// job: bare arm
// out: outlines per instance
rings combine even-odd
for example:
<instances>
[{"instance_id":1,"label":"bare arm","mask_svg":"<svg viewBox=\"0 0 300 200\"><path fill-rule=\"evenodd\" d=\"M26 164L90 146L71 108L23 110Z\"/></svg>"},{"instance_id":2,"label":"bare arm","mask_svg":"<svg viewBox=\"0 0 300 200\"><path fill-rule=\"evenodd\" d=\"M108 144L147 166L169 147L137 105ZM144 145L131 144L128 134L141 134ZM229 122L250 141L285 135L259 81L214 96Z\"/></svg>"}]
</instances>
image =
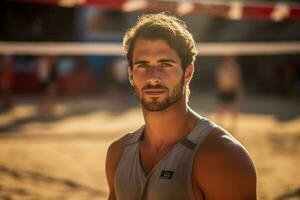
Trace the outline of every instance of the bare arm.
<instances>
[{"instance_id":1,"label":"bare arm","mask_svg":"<svg viewBox=\"0 0 300 200\"><path fill-rule=\"evenodd\" d=\"M225 200L256 200L256 172L253 163L245 149L238 143L228 135L219 133L211 140L215 141L205 147L197 156L195 164L196 174L198 186L207 200L216 200L220 199Z\"/></svg>"},{"instance_id":2,"label":"bare arm","mask_svg":"<svg viewBox=\"0 0 300 200\"><path fill-rule=\"evenodd\" d=\"M114 183L114 176L117 165L123 151L123 142L126 136L124 136L124 137L112 143L109 147L107 152L106 163L106 176L109 188L109 195L108 200L116 200L116 197Z\"/></svg>"}]
</instances>

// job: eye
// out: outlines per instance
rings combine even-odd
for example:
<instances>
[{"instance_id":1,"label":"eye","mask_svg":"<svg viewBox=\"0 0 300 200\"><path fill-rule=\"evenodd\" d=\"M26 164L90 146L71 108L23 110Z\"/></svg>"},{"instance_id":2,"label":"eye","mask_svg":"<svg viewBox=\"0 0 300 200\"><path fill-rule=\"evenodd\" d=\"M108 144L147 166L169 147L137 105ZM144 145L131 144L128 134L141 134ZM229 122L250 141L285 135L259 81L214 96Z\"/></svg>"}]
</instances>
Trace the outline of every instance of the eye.
<instances>
[{"instance_id":1,"label":"eye","mask_svg":"<svg viewBox=\"0 0 300 200\"><path fill-rule=\"evenodd\" d=\"M148 64L144 63L139 63L141 64L137 64L136 67L136 68L140 69L143 69L148 67Z\"/></svg>"},{"instance_id":2,"label":"eye","mask_svg":"<svg viewBox=\"0 0 300 200\"><path fill-rule=\"evenodd\" d=\"M174 66L170 63L164 62L165 63L161 63L160 66L163 68L168 68Z\"/></svg>"}]
</instances>

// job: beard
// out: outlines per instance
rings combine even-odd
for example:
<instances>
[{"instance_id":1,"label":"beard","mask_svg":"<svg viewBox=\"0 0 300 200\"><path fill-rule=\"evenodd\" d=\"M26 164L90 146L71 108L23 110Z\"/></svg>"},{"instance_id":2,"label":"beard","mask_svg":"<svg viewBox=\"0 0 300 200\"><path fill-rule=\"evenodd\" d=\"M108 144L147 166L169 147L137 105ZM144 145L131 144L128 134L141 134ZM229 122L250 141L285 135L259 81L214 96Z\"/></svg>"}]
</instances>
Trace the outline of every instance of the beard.
<instances>
[{"instance_id":1,"label":"beard","mask_svg":"<svg viewBox=\"0 0 300 200\"><path fill-rule=\"evenodd\" d=\"M150 100L147 101L139 92L138 87L137 89L134 85L135 93L136 97L138 100L143 106L147 111L154 112L162 111L166 109L180 100L183 95L184 81L184 76L183 76L178 84L174 87L169 96L165 97L163 100L159 100L159 97L155 97ZM151 86L153 85L145 85L147 86L143 87L142 91L145 89L167 89L169 92L170 90L169 89L161 85Z\"/></svg>"}]
</instances>

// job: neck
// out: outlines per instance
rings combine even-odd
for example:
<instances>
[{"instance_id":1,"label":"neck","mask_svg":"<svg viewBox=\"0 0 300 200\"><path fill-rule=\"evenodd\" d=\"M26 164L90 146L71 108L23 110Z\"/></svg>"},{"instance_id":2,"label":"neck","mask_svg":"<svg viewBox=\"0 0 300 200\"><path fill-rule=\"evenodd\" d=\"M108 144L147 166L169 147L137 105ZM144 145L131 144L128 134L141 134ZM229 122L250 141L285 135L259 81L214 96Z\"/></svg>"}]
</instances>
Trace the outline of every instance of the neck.
<instances>
[{"instance_id":1,"label":"neck","mask_svg":"<svg viewBox=\"0 0 300 200\"><path fill-rule=\"evenodd\" d=\"M154 112L149 112L143 108L143 112L145 123L144 137L143 142L147 143L150 146L157 148L163 148L171 146L176 143L188 134L193 128L197 120L195 114L191 111L186 102L184 97L177 102L172 105L166 109L162 111Z\"/></svg>"}]
</instances>

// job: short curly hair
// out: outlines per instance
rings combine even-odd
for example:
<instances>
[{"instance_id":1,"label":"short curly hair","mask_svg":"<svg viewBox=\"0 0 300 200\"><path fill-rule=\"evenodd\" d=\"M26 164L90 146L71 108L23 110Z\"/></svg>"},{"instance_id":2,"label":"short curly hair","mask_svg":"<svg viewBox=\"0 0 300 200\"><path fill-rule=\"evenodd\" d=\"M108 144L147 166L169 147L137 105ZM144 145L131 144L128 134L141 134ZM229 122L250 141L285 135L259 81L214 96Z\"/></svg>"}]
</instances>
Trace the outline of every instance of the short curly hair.
<instances>
[{"instance_id":1,"label":"short curly hair","mask_svg":"<svg viewBox=\"0 0 300 200\"><path fill-rule=\"evenodd\" d=\"M194 63L197 53L196 46L193 38L191 34L187 29L185 22L165 12L154 14L149 14L139 17L137 23L128 30L125 34L123 41L123 45L129 64L132 69L133 65L133 50L136 42L138 38L148 39L152 40L161 39L167 42L169 46L175 50L179 56L181 60L182 64L182 69L185 70L189 65Z\"/></svg>"}]
</instances>

